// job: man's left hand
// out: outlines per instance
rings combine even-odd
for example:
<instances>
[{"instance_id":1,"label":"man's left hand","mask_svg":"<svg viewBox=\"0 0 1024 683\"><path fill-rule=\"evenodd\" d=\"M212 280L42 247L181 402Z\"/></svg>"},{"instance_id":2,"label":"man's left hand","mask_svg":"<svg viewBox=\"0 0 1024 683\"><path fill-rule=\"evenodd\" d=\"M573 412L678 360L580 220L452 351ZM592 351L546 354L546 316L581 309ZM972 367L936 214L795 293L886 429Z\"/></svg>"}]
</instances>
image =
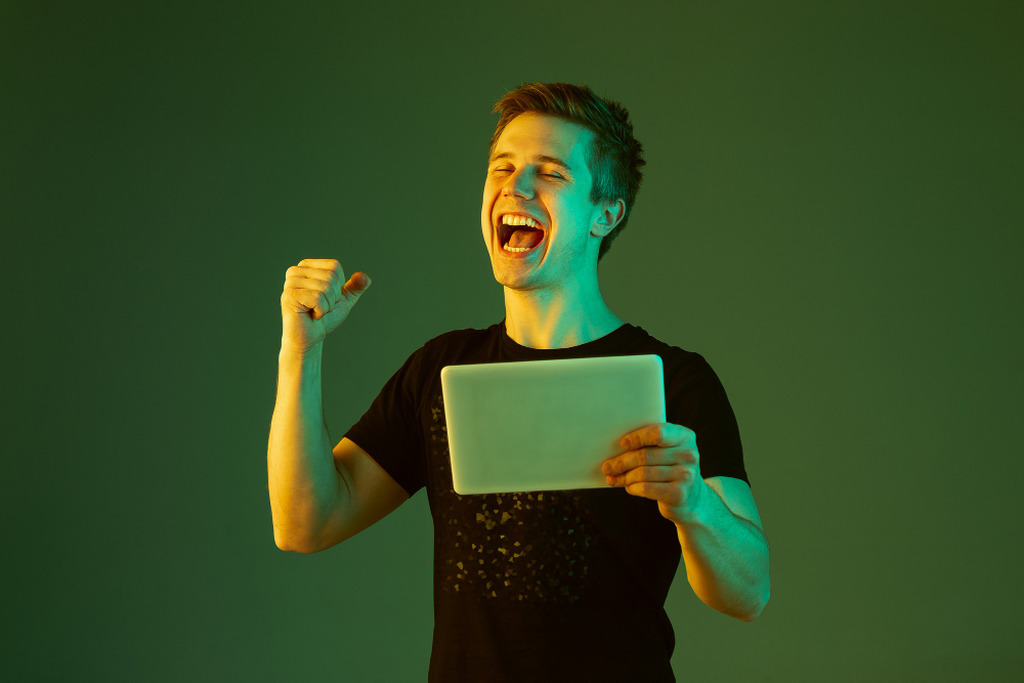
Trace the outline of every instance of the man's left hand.
<instances>
[{"instance_id":1,"label":"man's left hand","mask_svg":"<svg viewBox=\"0 0 1024 683\"><path fill-rule=\"evenodd\" d=\"M622 486L629 494L656 500L662 515L677 524L685 523L693 518L708 487L701 476L695 433L686 427L669 423L649 425L625 435L619 443L626 451L607 460L601 466L610 486Z\"/></svg>"}]
</instances>

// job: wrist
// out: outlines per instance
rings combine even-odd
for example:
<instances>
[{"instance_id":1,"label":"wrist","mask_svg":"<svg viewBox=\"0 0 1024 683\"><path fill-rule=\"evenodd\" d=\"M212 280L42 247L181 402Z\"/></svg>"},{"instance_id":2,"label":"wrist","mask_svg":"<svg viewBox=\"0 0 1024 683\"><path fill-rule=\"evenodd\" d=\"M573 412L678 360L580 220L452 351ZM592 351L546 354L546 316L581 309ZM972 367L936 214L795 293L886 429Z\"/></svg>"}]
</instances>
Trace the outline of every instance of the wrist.
<instances>
[{"instance_id":1,"label":"wrist","mask_svg":"<svg viewBox=\"0 0 1024 683\"><path fill-rule=\"evenodd\" d=\"M698 476L692 487L686 504L677 510L675 517L676 525L681 530L699 528L706 528L711 526L711 520L715 518L717 511L715 503L721 504L721 501L711 488L706 483L703 478Z\"/></svg>"},{"instance_id":2,"label":"wrist","mask_svg":"<svg viewBox=\"0 0 1024 683\"><path fill-rule=\"evenodd\" d=\"M322 343L318 343L310 347L302 347L282 341L279 353L279 364L282 369L319 369L322 363Z\"/></svg>"}]
</instances>

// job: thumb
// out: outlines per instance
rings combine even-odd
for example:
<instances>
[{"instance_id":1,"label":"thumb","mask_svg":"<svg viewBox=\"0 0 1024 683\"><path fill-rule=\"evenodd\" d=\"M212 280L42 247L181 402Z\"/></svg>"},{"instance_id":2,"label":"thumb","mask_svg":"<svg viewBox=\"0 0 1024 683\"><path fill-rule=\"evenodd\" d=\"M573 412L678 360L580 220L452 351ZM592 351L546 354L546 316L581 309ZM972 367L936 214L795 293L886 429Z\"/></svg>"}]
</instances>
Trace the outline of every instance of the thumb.
<instances>
[{"instance_id":1,"label":"thumb","mask_svg":"<svg viewBox=\"0 0 1024 683\"><path fill-rule=\"evenodd\" d=\"M356 301L371 285L371 279L363 272L355 272L349 279L344 286L341 294L354 305Z\"/></svg>"},{"instance_id":2,"label":"thumb","mask_svg":"<svg viewBox=\"0 0 1024 683\"><path fill-rule=\"evenodd\" d=\"M357 272L347 281L341 292L341 300L331 311L319 318L325 325L328 333L334 330L344 321L363 293L368 289L371 282L369 278L365 273Z\"/></svg>"}]
</instances>

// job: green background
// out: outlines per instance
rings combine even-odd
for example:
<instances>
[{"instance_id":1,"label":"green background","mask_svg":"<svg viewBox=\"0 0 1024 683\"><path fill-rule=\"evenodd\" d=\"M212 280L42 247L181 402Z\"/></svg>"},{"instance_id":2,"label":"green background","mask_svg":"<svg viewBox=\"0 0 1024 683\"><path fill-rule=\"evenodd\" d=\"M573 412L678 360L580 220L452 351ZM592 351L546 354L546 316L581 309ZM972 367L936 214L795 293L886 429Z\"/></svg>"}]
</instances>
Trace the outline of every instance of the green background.
<instances>
[{"instance_id":1,"label":"green background","mask_svg":"<svg viewBox=\"0 0 1024 683\"><path fill-rule=\"evenodd\" d=\"M423 493L353 541L314 556L282 553L273 544L264 465L280 331L278 298L286 267L305 257L334 257L373 276L374 285L326 348L326 413L332 435L338 439L412 349L443 330L495 323L504 313L479 234L479 203L494 100L524 80L580 81L629 106L650 163L633 218L601 266L604 291L615 312L672 344L703 353L719 372L738 414L751 478L772 545L773 599L754 624L732 620L699 603L680 572L667 606L677 631L676 671L681 680L868 681L1018 680L1024 668L1020 649L1022 301L1024 6L1018 2L787 2L510 3L97 3L5 2L0 7L0 218L3 235L2 653L6 675L17 680L262 680L423 681L431 636L430 522Z\"/></svg>"}]
</instances>

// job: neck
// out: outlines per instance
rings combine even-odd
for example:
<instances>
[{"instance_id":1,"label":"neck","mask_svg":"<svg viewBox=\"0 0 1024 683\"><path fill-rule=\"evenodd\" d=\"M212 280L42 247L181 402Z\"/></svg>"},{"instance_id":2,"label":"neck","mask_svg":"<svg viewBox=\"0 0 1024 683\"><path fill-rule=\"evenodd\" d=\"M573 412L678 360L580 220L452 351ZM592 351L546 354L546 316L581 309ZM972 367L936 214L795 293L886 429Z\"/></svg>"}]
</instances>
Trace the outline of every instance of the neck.
<instances>
[{"instance_id":1,"label":"neck","mask_svg":"<svg viewBox=\"0 0 1024 683\"><path fill-rule=\"evenodd\" d=\"M510 338L522 346L539 349L567 348L589 342L611 333L624 323L606 306L595 279L592 285L575 291L543 289L531 290L516 290L505 287L506 331Z\"/></svg>"}]
</instances>

